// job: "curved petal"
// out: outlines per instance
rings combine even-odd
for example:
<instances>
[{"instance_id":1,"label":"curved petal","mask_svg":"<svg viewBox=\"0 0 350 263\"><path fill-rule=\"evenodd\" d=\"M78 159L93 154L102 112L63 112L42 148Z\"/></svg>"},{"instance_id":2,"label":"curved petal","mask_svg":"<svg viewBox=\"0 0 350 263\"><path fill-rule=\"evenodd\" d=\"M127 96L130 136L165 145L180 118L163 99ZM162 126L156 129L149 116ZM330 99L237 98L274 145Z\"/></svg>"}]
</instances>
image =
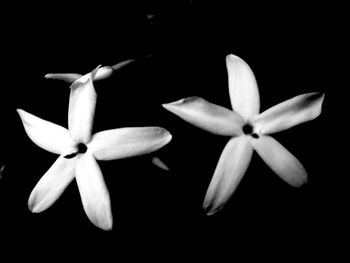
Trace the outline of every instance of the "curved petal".
<instances>
[{"instance_id":1,"label":"curved petal","mask_svg":"<svg viewBox=\"0 0 350 263\"><path fill-rule=\"evenodd\" d=\"M234 136L242 134L242 127L244 123L243 118L238 114L232 111L220 106L211 103L207 101L202 98L193 96L170 103L161 105L166 109L188 122L195 126L217 135Z\"/></svg>"},{"instance_id":2,"label":"curved petal","mask_svg":"<svg viewBox=\"0 0 350 263\"><path fill-rule=\"evenodd\" d=\"M168 166L159 158L157 157L153 157L152 160L151 160L154 165L161 169L168 171L170 170Z\"/></svg>"},{"instance_id":3,"label":"curved petal","mask_svg":"<svg viewBox=\"0 0 350 263\"><path fill-rule=\"evenodd\" d=\"M212 179L206 194L203 206L207 213L207 215L211 215L217 212L221 209L231 196L240 182L248 167L252 156L253 150L249 142L250 138L247 136L241 136L236 138L232 138L225 147L221 155Z\"/></svg>"},{"instance_id":4,"label":"curved petal","mask_svg":"<svg viewBox=\"0 0 350 263\"><path fill-rule=\"evenodd\" d=\"M93 78L94 81L99 80L107 79L108 78L112 75L113 71L114 70L110 67L108 66L105 66L98 68L96 73L94 77Z\"/></svg>"},{"instance_id":5,"label":"curved petal","mask_svg":"<svg viewBox=\"0 0 350 263\"><path fill-rule=\"evenodd\" d=\"M253 139L251 140L253 148L257 151L260 156L273 171L289 184L295 187L299 187L307 181L307 173L302 164L285 148L276 140L269 136L260 136L259 139Z\"/></svg>"},{"instance_id":6,"label":"curved petal","mask_svg":"<svg viewBox=\"0 0 350 263\"><path fill-rule=\"evenodd\" d=\"M21 109L16 109L21 119L26 132L29 137L35 144L41 148L53 153L57 154L61 154L74 146L74 143L67 129L63 127L53 123L47 121L37 117Z\"/></svg>"},{"instance_id":7,"label":"curved petal","mask_svg":"<svg viewBox=\"0 0 350 263\"><path fill-rule=\"evenodd\" d=\"M64 191L68 185L74 178L74 171L76 159L65 159L62 154L55 162L51 167L42 177L31 192L28 202L28 206L31 211L35 213L38 213L43 211L50 207L61 195Z\"/></svg>"},{"instance_id":8,"label":"curved petal","mask_svg":"<svg viewBox=\"0 0 350 263\"><path fill-rule=\"evenodd\" d=\"M247 63L243 60L237 56L231 54L226 57L226 64L228 73L229 85L229 90L232 108L240 114L246 119L244 120L249 120L253 117L259 113L260 103L259 92L256 80L254 75L251 69Z\"/></svg>"},{"instance_id":9,"label":"curved petal","mask_svg":"<svg viewBox=\"0 0 350 263\"><path fill-rule=\"evenodd\" d=\"M0 169L0 180L3 176L3 174L5 169L5 165L2 165ZM158 166L158 165L157 164L157 166Z\"/></svg>"},{"instance_id":10,"label":"curved petal","mask_svg":"<svg viewBox=\"0 0 350 263\"><path fill-rule=\"evenodd\" d=\"M166 129L159 127L141 127L137 128L124 128L108 130L96 133L88 145L88 147L97 160L109 160L118 159L147 154L155 151L159 149L168 143L169 143L172 137L170 133Z\"/></svg>"},{"instance_id":11,"label":"curved petal","mask_svg":"<svg viewBox=\"0 0 350 263\"><path fill-rule=\"evenodd\" d=\"M83 75L76 73L49 73L45 75L45 78L50 79L55 79L64 81L70 83L72 83L76 81L83 76ZM105 79L111 76L113 72L113 70L110 66L99 67L93 79L94 81L99 80Z\"/></svg>"},{"instance_id":12,"label":"curved petal","mask_svg":"<svg viewBox=\"0 0 350 263\"><path fill-rule=\"evenodd\" d=\"M98 227L105 230L109 230L112 229L113 220L111 210L110 198L109 193L107 188L101 171L94 157L91 154L87 153L79 156L78 157L76 168L76 178L83 206L86 213L91 222Z\"/></svg>"},{"instance_id":13,"label":"curved petal","mask_svg":"<svg viewBox=\"0 0 350 263\"><path fill-rule=\"evenodd\" d=\"M118 63L112 66L107 66L101 67L97 70L96 74L93 79L94 81L101 80L105 79L109 77L113 74L113 71L116 71L133 62L137 60L151 57L151 55L146 55L148 56L140 57L141 58L128 59ZM45 78L50 79L55 79L64 81L70 83L72 83L82 77L83 75L76 73L49 73L45 75Z\"/></svg>"},{"instance_id":14,"label":"curved petal","mask_svg":"<svg viewBox=\"0 0 350 263\"><path fill-rule=\"evenodd\" d=\"M142 59L146 59L152 57L152 55L148 55L144 56L131 59L128 59L120 62L110 67L115 71L116 71L131 63Z\"/></svg>"},{"instance_id":15,"label":"curved petal","mask_svg":"<svg viewBox=\"0 0 350 263\"><path fill-rule=\"evenodd\" d=\"M98 69L95 69L94 71L80 78L71 85L71 90L70 95L68 117L68 124L69 130L73 138L74 139L79 142L86 143L90 141L95 111L97 95L94 88L92 79L93 79Z\"/></svg>"},{"instance_id":16,"label":"curved petal","mask_svg":"<svg viewBox=\"0 0 350 263\"><path fill-rule=\"evenodd\" d=\"M45 75L45 78L49 79L53 79L60 80L70 83L72 83L81 77L82 77L82 75L75 73L49 73Z\"/></svg>"},{"instance_id":17,"label":"curved petal","mask_svg":"<svg viewBox=\"0 0 350 263\"><path fill-rule=\"evenodd\" d=\"M281 103L267 110L255 117L254 123L256 131L262 134L268 134L273 133L284 130L297 125L314 119L320 115L321 111L322 103L324 99L324 94L315 92L316 93L309 93L300 95L288 100Z\"/></svg>"}]
</instances>

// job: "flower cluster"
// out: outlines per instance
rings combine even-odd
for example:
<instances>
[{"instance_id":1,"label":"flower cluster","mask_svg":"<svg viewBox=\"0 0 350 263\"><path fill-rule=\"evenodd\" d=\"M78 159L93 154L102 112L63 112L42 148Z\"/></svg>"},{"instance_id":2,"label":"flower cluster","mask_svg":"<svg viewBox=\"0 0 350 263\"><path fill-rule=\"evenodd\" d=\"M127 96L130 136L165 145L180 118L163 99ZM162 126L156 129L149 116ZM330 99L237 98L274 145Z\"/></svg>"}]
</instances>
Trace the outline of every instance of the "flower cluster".
<instances>
[{"instance_id":1,"label":"flower cluster","mask_svg":"<svg viewBox=\"0 0 350 263\"><path fill-rule=\"evenodd\" d=\"M57 160L38 182L31 193L28 201L29 209L35 213L43 211L52 205L60 196L71 181L76 179L82 202L86 214L92 223L101 229L108 230L112 228L113 221L109 194L97 161L112 160L146 154L156 151L171 141L171 135L166 129L159 127L123 128L102 131L91 134L97 98L93 82L107 78L116 70L134 61L128 60L111 67L98 67L86 75L73 73L47 74L46 78L63 80L71 84L70 89L68 120L68 129L37 117L21 109L17 110L23 123L26 133L34 143L45 150L59 155ZM297 188L307 181L307 173L304 167L292 154L270 135L313 119L320 115L324 94L315 92L300 95L279 104L259 114L260 104L259 91L253 72L244 60L234 55L228 55L226 59L229 81L229 92L232 110L213 104L200 97L190 97L166 104L163 107L191 124L214 134L231 137L221 155L204 199L203 206L209 216L222 208L232 195L249 166L254 149L271 169L286 182ZM164 169L169 169L158 158L154 158L153 163Z\"/></svg>"}]
</instances>

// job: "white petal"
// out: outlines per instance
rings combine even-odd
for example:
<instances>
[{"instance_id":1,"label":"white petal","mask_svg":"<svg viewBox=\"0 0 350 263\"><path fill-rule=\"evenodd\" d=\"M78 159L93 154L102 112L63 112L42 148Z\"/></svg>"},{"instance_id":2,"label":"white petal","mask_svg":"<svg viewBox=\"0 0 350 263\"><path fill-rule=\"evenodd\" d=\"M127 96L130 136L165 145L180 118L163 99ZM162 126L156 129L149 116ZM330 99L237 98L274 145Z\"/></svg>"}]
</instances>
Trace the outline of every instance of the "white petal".
<instances>
[{"instance_id":1,"label":"white petal","mask_svg":"<svg viewBox=\"0 0 350 263\"><path fill-rule=\"evenodd\" d=\"M5 169L5 165L2 165L0 169L0 179L3 177L3 173Z\"/></svg>"},{"instance_id":2,"label":"white petal","mask_svg":"<svg viewBox=\"0 0 350 263\"><path fill-rule=\"evenodd\" d=\"M75 73L49 73L45 75L45 78L50 79L55 79L64 81L70 83L72 83L81 77L82 77L82 75Z\"/></svg>"},{"instance_id":3,"label":"white petal","mask_svg":"<svg viewBox=\"0 0 350 263\"><path fill-rule=\"evenodd\" d=\"M238 114L232 111L220 106L211 103L199 97L189 97L174 102L161 105L166 109L193 125L212 133L220 135L233 136L237 135L242 134L243 118Z\"/></svg>"},{"instance_id":4,"label":"white petal","mask_svg":"<svg viewBox=\"0 0 350 263\"><path fill-rule=\"evenodd\" d=\"M139 58L128 59L118 63L110 67L115 71L116 71L131 63L142 59L146 59L152 57L152 55L145 55L147 56L137 57Z\"/></svg>"},{"instance_id":5,"label":"white petal","mask_svg":"<svg viewBox=\"0 0 350 263\"><path fill-rule=\"evenodd\" d=\"M21 119L26 132L30 139L38 146L50 152L57 154L61 154L72 148L74 144L69 132L66 128L39 118L21 109L16 109Z\"/></svg>"},{"instance_id":6,"label":"white petal","mask_svg":"<svg viewBox=\"0 0 350 263\"><path fill-rule=\"evenodd\" d=\"M31 211L35 213L38 213L43 211L50 207L61 195L71 181L74 177L74 171L76 160L75 158L71 159L65 159L62 154L55 162L51 167L42 177L31 192L28 202L28 206Z\"/></svg>"},{"instance_id":7,"label":"white petal","mask_svg":"<svg viewBox=\"0 0 350 263\"><path fill-rule=\"evenodd\" d=\"M112 69L116 71L131 63L135 61L135 59L127 59L127 60L120 62L110 67L112 68Z\"/></svg>"},{"instance_id":8,"label":"white petal","mask_svg":"<svg viewBox=\"0 0 350 263\"><path fill-rule=\"evenodd\" d=\"M299 187L307 181L307 173L302 164L285 148L277 141L273 138L269 136L260 136L259 139L252 139L251 141L252 145L261 157L271 169L285 181L291 185L295 187Z\"/></svg>"},{"instance_id":9,"label":"white petal","mask_svg":"<svg viewBox=\"0 0 350 263\"><path fill-rule=\"evenodd\" d=\"M203 207L209 216L219 211L229 199L237 187L248 167L251 160L253 150L249 142L250 138L244 135L239 137L233 138L228 142L221 155L212 179L208 188L203 205Z\"/></svg>"},{"instance_id":10,"label":"white petal","mask_svg":"<svg viewBox=\"0 0 350 263\"><path fill-rule=\"evenodd\" d=\"M88 145L88 147L97 160L109 160L125 158L140 155L151 153L159 149L171 141L172 136L167 130L160 127L140 127L138 128L124 128L108 130L94 134L92 140Z\"/></svg>"},{"instance_id":11,"label":"white petal","mask_svg":"<svg viewBox=\"0 0 350 263\"><path fill-rule=\"evenodd\" d=\"M70 99L69 101L68 124L69 130L72 136L75 140L79 142L86 143L90 141L95 111L97 95L94 88L92 79L95 75L97 70L96 68L94 71L80 78L71 85Z\"/></svg>"},{"instance_id":12,"label":"white petal","mask_svg":"<svg viewBox=\"0 0 350 263\"><path fill-rule=\"evenodd\" d=\"M69 83L73 83L74 82L83 76L83 75L76 73L49 73L45 75L45 78L50 79L55 79L64 81ZM93 80L100 80L105 79L111 76L113 72L113 70L110 66L99 67L98 69L95 76L94 76Z\"/></svg>"},{"instance_id":13,"label":"white petal","mask_svg":"<svg viewBox=\"0 0 350 263\"><path fill-rule=\"evenodd\" d=\"M228 74L229 84L229 90L232 108L239 113L247 120L249 120L253 117L259 113L260 103L259 92L256 80L254 75L250 67L245 61L238 57L234 55L228 55L226 58L226 62Z\"/></svg>"},{"instance_id":14,"label":"white petal","mask_svg":"<svg viewBox=\"0 0 350 263\"><path fill-rule=\"evenodd\" d=\"M158 157L154 157L153 156L152 161L153 164L161 169L168 171L170 170L166 164L160 159Z\"/></svg>"},{"instance_id":15,"label":"white petal","mask_svg":"<svg viewBox=\"0 0 350 263\"><path fill-rule=\"evenodd\" d=\"M281 103L265 111L257 116L254 121L254 124L256 131L262 134L268 134L277 132L314 119L320 115L321 111L322 103L324 99L324 94L314 92L316 93L309 93L300 95L288 100Z\"/></svg>"},{"instance_id":16,"label":"white petal","mask_svg":"<svg viewBox=\"0 0 350 263\"><path fill-rule=\"evenodd\" d=\"M113 69L112 68L108 66L104 66L104 67L97 68L99 69L97 70L96 74L93 79L94 81L97 80L101 80L109 78L112 74L113 73Z\"/></svg>"},{"instance_id":17,"label":"white petal","mask_svg":"<svg viewBox=\"0 0 350 263\"><path fill-rule=\"evenodd\" d=\"M111 210L110 198L109 193L104 181L102 173L94 157L90 153L86 153L78 156L76 168L76 178L83 206L86 213L91 222L98 227L105 230L109 230L112 229L113 220Z\"/></svg>"}]
</instances>

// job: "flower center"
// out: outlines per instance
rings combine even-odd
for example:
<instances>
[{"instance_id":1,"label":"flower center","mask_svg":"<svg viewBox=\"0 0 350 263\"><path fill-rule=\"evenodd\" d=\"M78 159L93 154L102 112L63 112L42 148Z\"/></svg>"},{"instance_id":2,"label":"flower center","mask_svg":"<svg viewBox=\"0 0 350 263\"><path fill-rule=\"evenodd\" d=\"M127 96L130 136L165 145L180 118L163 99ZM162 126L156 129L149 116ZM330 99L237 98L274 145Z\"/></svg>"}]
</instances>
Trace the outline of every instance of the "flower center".
<instances>
[{"instance_id":1,"label":"flower center","mask_svg":"<svg viewBox=\"0 0 350 263\"><path fill-rule=\"evenodd\" d=\"M77 145L78 151L78 153L85 153L87 151L87 147L84 143L80 143Z\"/></svg>"},{"instance_id":2,"label":"flower center","mask_svg":"<svg viewBox=\"0 0 350 263\"><path fill-rule=\"evenodd\" d=\"M253 133L253 126L250 124L245 124L242 129L244 134L249 135L250 135L254 138L259 138L259 135L257 133Z\"/></svg>"},{"instance_id":3,"label":"flower center","mask_svg":"<svg viewBox=\"0 0 350 263\"><path fill-rule=\"evenodd\" d=\"M64 158L68 159L75 158L73 157L77 156L77 154L81 153L85 153L87 150L87 146L83 143L79 143L75 146L77 147L77 151L75 152L64 156Z\"/></svg>"},{"instance_id":4,"label":"flower center","mask_svg":"<svg viewBox=\"0 0 350 263\"><path fill-rule=\"evenodd\" d=\"M242 129L243 129L244 134L248 135L252 134L253 130L253 129L252 125L248 124L245 124Z\"/></svg>"}]
</instances>

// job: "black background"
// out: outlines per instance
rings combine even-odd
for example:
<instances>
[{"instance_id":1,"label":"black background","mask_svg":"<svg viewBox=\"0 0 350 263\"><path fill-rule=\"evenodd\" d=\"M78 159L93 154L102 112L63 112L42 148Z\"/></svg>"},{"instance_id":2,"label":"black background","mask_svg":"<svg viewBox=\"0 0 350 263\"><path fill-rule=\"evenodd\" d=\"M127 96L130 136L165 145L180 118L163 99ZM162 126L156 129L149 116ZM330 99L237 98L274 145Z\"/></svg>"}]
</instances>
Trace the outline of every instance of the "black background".
<instances>
[{"instance_id":1,"label":"black background","mask_svg":"<svg viewBox=\"0 0 350 263\"><path fill-rule=\"evenodd\" d=\"M7 165L0 183L0 235L2 252L13 251L12 255L36 259L48 259L75 256L79 259L89 259L94 256L104 257L110 260L160 258L165 262L178 257L183 261L190 254L196 257L225 255L233 259L239 255L247 256L282 255L281 259L292 256L301 257L306 252L312 256L326 253L338 234L344 235L341 213L346 194L336 188L342 184L343 173L336 170L330 162L338 158L336 152L332 151L333 141L338 136L331 127L340 127L330 111L336 104L331 92L339 85L341 74L337 59L341 59L339 31L342 36L342 21L341 8L325 6L285 5L258 6L248 3L244 8L235 3L210 5L199 1L184 1L166 6L146 1L141 5L135 2L129 5L97 3L80 5L65 4L5 6L4 12L10 14L2 23L2 50L1 119L1 161ZM37 147L27 137L15 109L21 108L37 116L66 127L69 91L67 83L43 78L46 73L65 72L87 73L99 65L112 65L126 59L150 54L151 58L141 60L120 70L109 79L94 83L98 95L94 131L121 127L160 126L169 130L173 136L171 143L153 155L99 163L111 196L114 225L113 231L106 232L95 227L84 214L75 180L67 189L57 202L43 213L33 214L26 208L30 191L58 157ZM292 188L277 177L255 153L250 166L237 190L225 208L214 216L207 217L202 210L202 201L220 155L229 138L212 135L194 127L163 109L161 104L189 96L199 96L219 105L230 108L225 60L225 56L232 53L242 57L253 69L259 85L262 111L280 102L303 93L318 91L326 93L322 114L314 120L273 136L301 161L309 173L309 183L298 189ZM159 156L172 170L164 171L151 164L151 156Z\"/></svg>"}]
</instances>

